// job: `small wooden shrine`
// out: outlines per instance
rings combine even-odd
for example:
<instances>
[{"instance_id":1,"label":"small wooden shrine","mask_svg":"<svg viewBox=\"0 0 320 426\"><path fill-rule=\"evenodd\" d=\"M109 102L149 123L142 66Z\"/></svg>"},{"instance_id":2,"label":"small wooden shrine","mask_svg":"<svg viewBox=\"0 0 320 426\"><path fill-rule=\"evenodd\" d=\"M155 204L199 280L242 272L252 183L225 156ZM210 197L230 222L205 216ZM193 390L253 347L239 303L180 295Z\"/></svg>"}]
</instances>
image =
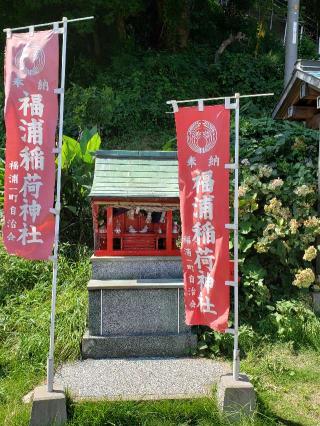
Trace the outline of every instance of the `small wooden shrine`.
<instances>
[{"instance_id":1,"label":"small wooden shrine","mask_svg":"<svg viewBox=\"0 0 320 426\"><path fill-rule=\"evenodd\" d=\"M277 104L273 110L272 117L276 119L305 122L307 127L315 129L319 129L320 121L320 61L308 60L298 60L295 65L292 75L288 83L284 89Z\"/></svg>"},{"instance_id":2,"label":"small wooden shrine","mask_svg":"<svg viewBox=\"0 0 320 426\"><path fill-rule=\"evenodd\" d=\"M93 215L94 239L94 256L180 256L180 251L178 247L180 238L179 209L178 165L176 152L149 151L105 151L101 150L96 152L94 179L90 195Z\"/></svg>"}]
</instances>

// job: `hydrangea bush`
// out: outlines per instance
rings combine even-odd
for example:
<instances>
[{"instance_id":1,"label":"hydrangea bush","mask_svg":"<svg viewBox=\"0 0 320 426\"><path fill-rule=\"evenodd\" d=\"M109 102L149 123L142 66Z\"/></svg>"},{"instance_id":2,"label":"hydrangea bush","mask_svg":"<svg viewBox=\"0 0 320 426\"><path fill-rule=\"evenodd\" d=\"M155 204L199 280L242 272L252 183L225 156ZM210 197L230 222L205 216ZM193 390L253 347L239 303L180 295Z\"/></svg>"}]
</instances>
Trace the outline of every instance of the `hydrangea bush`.
<instances>
[{"instance_id":1,"label":"hydrangea bush","mask_svg":"<svg viewBox=\"0 0 320 426\"><path fill-rule=\"evenodd\" d=\"M242 353L268 340L273 339L292 342L293 346L306 345L319 349L320 322L308 306L302 288L306 288L315 283L315 261L318 249L317 239L320 234L320 220L317 214L317 190L318 132L305 128L301 124L286 122L276 122L269 118L242 120L240 128L240 157L239 222L240 320L239 341ZM232 355L233 337L229 334L220 334L206 328L198 327L199 336L198 355L214 357L218 352ZM232 311L229 319L232 326ZM230 206L234 195L231 194Z\"/></svg>"},{"instance_id":2,"label":"hydrangea bush","mask_svg":"<svg viewBox=\"0 0 320 426\"><path fill-rule=\"evenodd\" d=\"M295 123L283 122L276 122L270 119L259 119L241 122L241 175L239 191L239 208L240 226L239 230L241 287L243 301L242 308L245 316L254 316L257 311L262 313L271 301L294 292L294 287L308 287L315 282L315 261L317 254L317 238L320 233L320 220L317 216L317 161L318 133Z\"/></svg>"}]
</instances>

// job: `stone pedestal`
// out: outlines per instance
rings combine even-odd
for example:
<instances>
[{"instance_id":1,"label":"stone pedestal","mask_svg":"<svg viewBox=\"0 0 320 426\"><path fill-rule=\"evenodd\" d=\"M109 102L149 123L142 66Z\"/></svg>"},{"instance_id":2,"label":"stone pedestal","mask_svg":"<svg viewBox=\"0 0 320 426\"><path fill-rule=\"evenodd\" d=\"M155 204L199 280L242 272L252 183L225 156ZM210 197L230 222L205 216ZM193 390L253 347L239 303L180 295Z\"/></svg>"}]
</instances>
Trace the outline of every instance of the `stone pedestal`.
<instances>
[{"instance_id":1,"label":"stone pedestal","mask_svg":"<svg viewBox=\"0 0 320 426\"><path fill-rule=\"evenodd\" d=\"M254 388L245 374L239 374L239 380L234 380L232 374L222 375L218 384L217 393L218 406L227 416L230 421L239 421L244 416L249 416L253 415L256 405L256 397Z\"/></svg>"},{"instance_id":2,"label":"stone pedestal","mask_svg":"<svg viewBox=\"0 0 320 426\"><path fill-rule=\"evenodd\" d=\"M53 392L48 392L46 385L36 387L33 393L32 411L31 414L30 426L49 426L54 425L59 426L65 424L67 420L66 403L66 398L64 392L63 387L56 384L55 383Z\"/></svg>"},{"instance_id":3,"label":"stone pedestal","mask_svg":"<svg viewBox=\"0 0 320 426\"><path fill-rule=\"evenodd\" d=\"M320 314L320 291L314 291L316 292L312 292L312 296L313 306L314 311L316 314Z\"/></svg>"},{"instance_id":4,"label":"stone pedestal","mask_svg":"<svg viewBox=\"0 0 320 426\"><path fill-rule=\"evenodd\" d=\"M92 258L93 268L93 279L88 283L89 303L88 330L83 339L82 346L83 358L137 357L152 356L187 356L196 345L198 337L191 333L191 328L185 325L185 316L181 261L180 257L117 257Z\"/></svg>"},{"instance_id":5,"label":"stone pedestal","mask_svg":"<svg viewBox=\"0 0 320 426\"><path fill-rule=\"evenodd\" d=\"M182 279L183 276L181 258L178 256L91 256L92 268L92 279L97 280L118 280L122 279L126 280L145 279Z\"/></svg>"}]
</instances>

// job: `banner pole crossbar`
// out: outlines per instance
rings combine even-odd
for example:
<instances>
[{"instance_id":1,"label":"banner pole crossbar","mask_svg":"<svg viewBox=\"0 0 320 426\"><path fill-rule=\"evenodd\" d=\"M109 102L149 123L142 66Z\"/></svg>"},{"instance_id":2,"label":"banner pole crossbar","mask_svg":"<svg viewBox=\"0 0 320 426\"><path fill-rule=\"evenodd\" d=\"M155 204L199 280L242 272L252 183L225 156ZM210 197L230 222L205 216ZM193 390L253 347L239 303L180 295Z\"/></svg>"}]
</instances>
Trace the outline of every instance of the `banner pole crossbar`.
<instances>
[{"instance_id":1,"label":"banner pole crossbar","mask_svg":"<svg viewBox=\"0 0 320 426\"><path fill-rule=\"evenodd\" d=\"M53 26L55 24L62 24L65 22L62 20L60 21L54 21L54 22L38 24L34 25L30 25L21 27L11 28L7 28L3 29L3 32L11 32L16 31L33 28L37 28L49 26ZM71 19L67 19L67 23L69 24L69 23L87 20L91 20L94 19L94 16L88 16L90 17L77 18Z\"/></svg>"},{"instance_id":2,"label":"banner pole crossbar","mask_svg":"<svg viewBox=\"0 0 320 426\"><path fill-rule=\"evenodd\" d=\"M174 107L176 104L191 103L197 102L201 104L202 107L203 103L203 102L221 100L232 99L236 99L236 98L236 94L232 96L215 97L207 98L188 99L186 100L170 100L165 103ZM240 95L237 99L244 98L252 98L270 96L274 96L274 93L260 93L258 94L244 95Z\"/></svg>"}]
</instances>

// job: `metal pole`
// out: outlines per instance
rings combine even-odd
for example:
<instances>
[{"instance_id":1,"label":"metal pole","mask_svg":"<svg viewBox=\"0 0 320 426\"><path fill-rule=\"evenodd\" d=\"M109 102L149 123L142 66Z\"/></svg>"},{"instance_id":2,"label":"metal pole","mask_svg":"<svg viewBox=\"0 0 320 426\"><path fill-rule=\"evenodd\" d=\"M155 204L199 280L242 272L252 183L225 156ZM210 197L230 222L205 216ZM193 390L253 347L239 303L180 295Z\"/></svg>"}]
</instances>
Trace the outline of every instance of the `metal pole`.
<instances>
[{"instance_id":1,"label":"metal pole","mask_svg":"<svg viewBox=\"0 0 320 426\"><path fill-rule=\"evenodd\" d=\"M61 154L63 132L64 106L65 75L66 63L67 26L68 19L64 17L62 22L63 22L62 52L61 69L60 89L59 124L58 151L57 185L56 183L55 226L54 248L53 257L53 265L52 288L51 312L50 335L50 340L49 353L47 363L47 386L48 392L53 392L54 367L54 354L55 332L55 320L56 298L57 283L58 261L59 230L60 224L60 214L61 174L62 159Z\"/></svg>"},{"instance_id":2,"label":"metal pole","mask_svg":"<svg viewBox=\"0 0 320 426\"><path fill-rule=\"evenodd\" d=\"M234 339L233 362L233 376L234 380L239 380L240 362L240 353L238 348L239 320L238 306L239 302L238 297L238 278L239 274L238 269L238 209L239 205L238 196L239 174L239 126L240 104L240 94L236 92L235 97L236 101L235 118L235 142L234 161L235 165L234 178L234 248Z\"/></svg>"},{"instance_id":3,"label":"metal pole","mask_svg":"<svg viewBox=\"0 0 320 426\"><path fill-rule=\"evenodd\" d=\"M300 0L288 0L287 25L286 37L285 42L285 68L284 85L286 86L290 79L295 63L297 59L297 41L299 16L299 12Z\"/></svg>"}]
</instances>

